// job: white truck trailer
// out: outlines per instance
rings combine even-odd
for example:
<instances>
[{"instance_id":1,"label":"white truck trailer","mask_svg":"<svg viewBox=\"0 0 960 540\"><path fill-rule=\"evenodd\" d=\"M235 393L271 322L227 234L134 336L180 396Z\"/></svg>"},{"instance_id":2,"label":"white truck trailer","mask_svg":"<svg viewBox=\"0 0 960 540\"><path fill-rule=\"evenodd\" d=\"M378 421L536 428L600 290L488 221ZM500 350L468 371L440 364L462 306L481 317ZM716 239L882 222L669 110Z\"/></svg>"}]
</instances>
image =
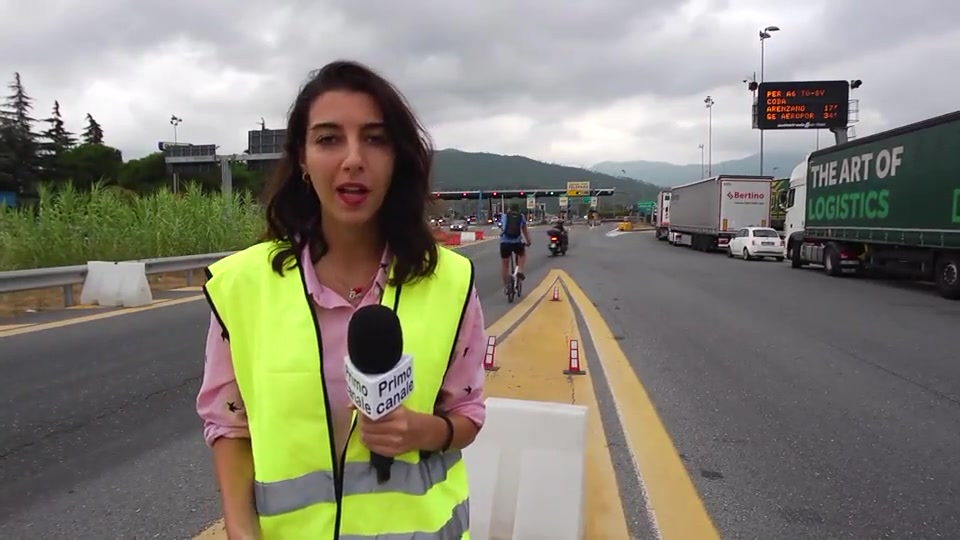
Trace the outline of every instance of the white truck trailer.
<instances>
[{"instance_id":1,"label":"white truck trailer","mask_svg":"<svg viewBox=\"0 0 960 540\"><path fill-rule=\"evenodd\" d=\"M675 245L686 245L702 251L717 249L726 249L731 238L743 227L769 227L772 176L720 175L672 188L671 192L670 209L669 242Z\"/></svg>"},{"instance_id":2,"label":"white truck trailer","mask_svg":"<svg viewBox=\"0 0 960 540\"><path fill-rule=\"evenodd\" d=\"M666 240L668 236L670 221L670 204L671 194L670 190L667 190L659 192L656 205L655 224L656 222L656 238L659 240Z\"/></svg>"}]
</instances>

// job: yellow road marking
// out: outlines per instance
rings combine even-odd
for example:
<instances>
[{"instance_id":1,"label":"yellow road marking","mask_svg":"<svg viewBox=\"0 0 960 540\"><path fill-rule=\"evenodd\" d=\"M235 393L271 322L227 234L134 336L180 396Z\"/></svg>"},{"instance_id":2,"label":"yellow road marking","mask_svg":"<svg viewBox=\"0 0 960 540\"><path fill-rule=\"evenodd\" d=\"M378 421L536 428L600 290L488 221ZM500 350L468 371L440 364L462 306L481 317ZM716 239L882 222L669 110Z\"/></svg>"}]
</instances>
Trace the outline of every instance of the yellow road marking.
<instances>
[{"instance_id":1,"label":"yellow road marking","mask_svg":"<svg viewBox=\"0 0 960 540\"><path fill-rule=\"evenodd\" d=\"M0 338L63 327L88 322L141 312L164 307L192 302L205 298L201 295L183 298L175 299L166 299L146 306L130 308L125 308L107 312L84 316L76 317L54 322L29 325L25 327L11 330L0 331Z\"/></svg>"},{"instance_id":2,"label":"yellow road marking","mask_svg":"<svg viewBox=\"0 0 960 540\"><path fill-rule=\"evenodd\" d=\"M499 337L518 322L525 315L532 309L539 299L543 297L551 288L558 276L557 270L551 270L533 291L525 292L517 304L486 329L487 335L498 336L498 345L500 345Z\"/></svg>"},{"instance_id":3,"label":"yellow road marking","mask_svg":"<svg viewBox=\"0 0 960 540\"><path fill-rule=\"evenodd\" d=\"M108 308L111 306L103 306L95 304L80 304L65 308L63 309L72 310L78 310L101 309ZM152 299L151 304L154 305L166 302L171 299ZM129 309L127 308L120 308L123 309Z\"/></svg>"},{"instance_id":4,"label":"yellow road marking","mask_svg":"<svg viewBox=\"0 0 960 540\"><path fill-rule=\"evenodd\" d=\"M30 323L26 323L24 324L18 324L0 325L0 336L3 332L10 331L17 329L26 327L34 325Z\"/></svg>"},{"instance_id":5,"label":"yellow road marking","mask_svg":"<svg viewBox=\"0 0 960 540\"><path fill-rule=\"evenodd\" d=\"M192 540L226 540L227 536L223 519L219 519L213 524L198 535Z\"/></svg>"},{"instance_id":6,"label":"yellow road marking","mask_svg":"<svg viewBox=\"0 0 960 540\"><path fill-rule=\"evenodd\" d=\"M664 540L712 540L720 537L650 398L610 329L597 309L582 290L564 271L557 271L582 313L600 361L593 365L603 369L612 393L628 446L639 470L656 527Z\"/></svg>"},{"instance_id":7,"label":"yellow road marking","mask_svg":"<svg viewBox=\"0 0 960 540\"><path fill-rule=\"evenodd\" d=\"M581 352L580 362L587 375L571 376L562 374L568 363L569 339L575 339L582 343L574 312L562 288L559 302L552 302L546 297L511 334L509 339L502 347L498 346L497 358L503 359L500 371L488 373L484 393L488 396L584 405L589 409L588 418L584 496L584 539L626 539L630 537L619 493L617 480L590 375L591 364L587 355ZM551 293L553 280L547 279L545 294Z\"/></svg>"}]
</instances>

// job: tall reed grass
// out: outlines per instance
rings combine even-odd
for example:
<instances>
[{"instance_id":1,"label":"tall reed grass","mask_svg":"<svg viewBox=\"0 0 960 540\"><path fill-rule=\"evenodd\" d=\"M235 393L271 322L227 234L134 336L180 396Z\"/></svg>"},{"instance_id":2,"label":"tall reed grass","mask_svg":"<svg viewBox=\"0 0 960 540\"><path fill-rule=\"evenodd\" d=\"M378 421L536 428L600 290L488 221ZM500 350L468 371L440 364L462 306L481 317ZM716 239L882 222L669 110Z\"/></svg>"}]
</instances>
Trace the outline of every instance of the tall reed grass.
<instances>
[{"instance_id":1,"label":"tall reed grass","mask_svg":"<svg viewBox=\"0 0 960 540\"><path fill-rule=\"evenodd\" d=\"M190 184L184 193L176 195L166 189L142 197L119 188L96 185L89 191L80 191L68 185L55 190L42 186L38 207L16 209L0 206L0 271L79 264L92 260L118 261L227 251L241 249L254 243L264 227L262 208L247 194L238 194L231 197L205 193L195 184Z\"/></svg>"}]
</instances>

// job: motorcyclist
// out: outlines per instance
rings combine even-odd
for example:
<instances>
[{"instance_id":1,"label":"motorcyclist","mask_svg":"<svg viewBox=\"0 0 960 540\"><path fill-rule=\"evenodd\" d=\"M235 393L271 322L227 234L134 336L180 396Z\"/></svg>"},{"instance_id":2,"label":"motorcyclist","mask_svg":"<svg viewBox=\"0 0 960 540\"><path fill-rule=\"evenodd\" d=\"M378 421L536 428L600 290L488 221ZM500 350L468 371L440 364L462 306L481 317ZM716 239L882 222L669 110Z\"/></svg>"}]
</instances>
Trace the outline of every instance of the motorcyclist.
<instances>
[{"instance_id":1,"label":"motorcyclist","mask_svg":"<svg viewBox=\"0 0 960 540\"><path fill-rule=\"evenodd\" d=\"M549 232L551 236L555 235L559 237L561 242L561 247L565 249L568 245L568 234L565 228L562 220L557 220L553 225Z\"/></svg>"}]
</instances>

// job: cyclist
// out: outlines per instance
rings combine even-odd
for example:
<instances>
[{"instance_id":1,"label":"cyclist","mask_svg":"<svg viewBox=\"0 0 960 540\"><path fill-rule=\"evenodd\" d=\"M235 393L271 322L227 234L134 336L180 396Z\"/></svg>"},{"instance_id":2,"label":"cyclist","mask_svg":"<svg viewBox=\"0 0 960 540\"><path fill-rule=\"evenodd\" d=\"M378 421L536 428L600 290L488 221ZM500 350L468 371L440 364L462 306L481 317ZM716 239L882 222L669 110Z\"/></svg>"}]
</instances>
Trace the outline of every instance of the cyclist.
<instances>
[{"instance_id":1,"label":"cyclist","mask_svg":"<svg viewBox=\"0 0 960 540\"><path fill-rule=\"evenodd\" d=\"M517 261L518 279L524 280L525 247L530 246L531 242L526 217L518 209L516 205L511 205L509 211L501 215L500 223L502 232L500 237L501 273L504 285L508 287L510 282L509 267L509 261L512 254L517 254Z\"/></svg>"}]
</instances>

